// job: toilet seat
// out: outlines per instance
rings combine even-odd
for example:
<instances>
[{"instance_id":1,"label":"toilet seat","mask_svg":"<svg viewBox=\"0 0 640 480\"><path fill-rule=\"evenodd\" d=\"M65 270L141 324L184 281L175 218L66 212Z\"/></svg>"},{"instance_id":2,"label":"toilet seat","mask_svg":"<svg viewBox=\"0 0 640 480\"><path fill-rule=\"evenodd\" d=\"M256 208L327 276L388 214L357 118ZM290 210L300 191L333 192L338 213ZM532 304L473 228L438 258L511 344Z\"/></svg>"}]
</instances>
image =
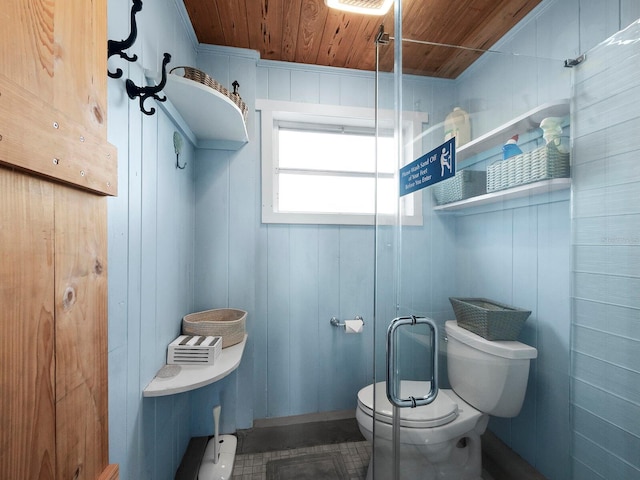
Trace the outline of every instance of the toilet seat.
<instances>
[{"instance_id":1,"label":"toilet seat","mask_svg":"<svg viewBox=\"0 0 640 480\"><path fill-rule=\"evenodd\" d=\"M414 408L400 408L400 426L410 428L431 428L440 426L450 423L458 417L459 411L457 403L448 396L439 394L431 404ZM385 382L377 382L375 386L376 403L375 408L375 417L377 421L389 424L393 423L393 407L386 396L386 387ZM430 387L430 382L409 381L405 380L400 382L400 394L403 399L412 396L418 398L427 394ZM374 417L374 385L369 385L358 391L358 407L369 416Z\"/></svg>"}]
</instances>

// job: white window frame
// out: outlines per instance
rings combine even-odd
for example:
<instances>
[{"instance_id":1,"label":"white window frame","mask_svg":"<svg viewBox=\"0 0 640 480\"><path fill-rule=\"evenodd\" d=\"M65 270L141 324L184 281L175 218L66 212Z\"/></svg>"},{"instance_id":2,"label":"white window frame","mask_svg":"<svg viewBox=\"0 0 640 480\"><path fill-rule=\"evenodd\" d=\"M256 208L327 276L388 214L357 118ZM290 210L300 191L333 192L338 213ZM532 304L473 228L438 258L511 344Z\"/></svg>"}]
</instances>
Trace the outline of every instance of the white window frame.
<instances>
[{"instance_id":1,"label":"white window frame","mask_svg":"<svg viewBox=\"0 0 640 480\"><path fill-rule=\"evenodd\" d=\"M277 124L280 122L323 125L375 128L375 110L370 108L335 106L257 99L256 108L261 114L262 200L262 223L301 224L370 225L376 224L376 216L371 214L325 213L304 213L281 212L276 210L277 200L278 176L275 158L277 146ZM419 145L423 123L428 123L428 114L424 112L405 112L403 116L403 138L408 140L404 150L405 157L402 165L410 163L414 158L414 138ZM403 215L401 221L403 225L423 225L422 206L422 192L418 191L402 198L413 201L413 216ZM379 111L380 127L387 129L393 129L393 111ZM395 222L395 215L378 215L378 223L390 225ZM395 174L397 179L399 167Z\"/></svg>"}]
</instances>

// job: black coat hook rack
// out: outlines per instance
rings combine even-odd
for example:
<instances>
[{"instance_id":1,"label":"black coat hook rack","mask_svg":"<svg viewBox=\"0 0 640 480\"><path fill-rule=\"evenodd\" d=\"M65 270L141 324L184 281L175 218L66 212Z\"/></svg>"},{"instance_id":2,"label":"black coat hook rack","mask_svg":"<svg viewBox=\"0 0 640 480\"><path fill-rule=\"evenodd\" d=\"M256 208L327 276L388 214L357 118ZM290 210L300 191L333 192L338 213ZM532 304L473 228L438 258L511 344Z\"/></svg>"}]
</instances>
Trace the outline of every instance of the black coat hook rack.
<instances>
[{"instance_id":1,"label":"black coat hook rack","mask_svg":"<svg viewBox=\"0 0 640 480\"><path fill-rule=\"evenodd\" d=\"M154 86L140 87L136 85L131 79L127 79L125 84L127 93L130 99L134 99L139 96L140 107L141 111L147 115L152 115L155 113L156 109L152 107L148 110L145 109L144 102L149 98L153 98L159 102L164 102L168 98L165 96L161 97L156 94L163 90L167 80L167 76L166 65L171 61L171 55L165 52L162 64L162 77L160 83Z\"/></svg>"},{"instance_id":2,"label":"black coat hook rack","mask_svg":"<svg viewBox=\"0 0 640 480\"><path fill-rule=\"evenodd\" d=\"M133 5L131 9L131 30L129 36L125 39L120 41L108 40L108 58L114 55L117 55L121 58L130 62L134 62L138 59L136 54L131 56L124 52L124 51L132 46L137 37L137 27L135 15L142 10L142 0L133 0ZM118 78L122 77L123 73L122 69L118 68L115 73L108 71L109 78Z\"/></svg>"}]
</instances>

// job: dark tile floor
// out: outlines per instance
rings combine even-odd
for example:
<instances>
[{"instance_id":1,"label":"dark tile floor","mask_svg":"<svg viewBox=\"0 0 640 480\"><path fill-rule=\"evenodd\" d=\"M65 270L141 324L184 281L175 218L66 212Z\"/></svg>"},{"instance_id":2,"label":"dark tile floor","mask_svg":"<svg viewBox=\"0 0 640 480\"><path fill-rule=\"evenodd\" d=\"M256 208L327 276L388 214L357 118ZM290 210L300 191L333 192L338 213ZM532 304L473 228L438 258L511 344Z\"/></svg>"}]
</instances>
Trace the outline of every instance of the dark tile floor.
<instances>
[{"instance_id":1,"label":"dark tile floor","mask_svg":"<svg viewBox=\"0 0 640 480\"><path fill-rule=\"evenodd\" d=\"M351 442L359 442L365 440L360 432L355 418L343 419L294 424L290 425L282 425L242 430L237 431L236 435L238 440L237 454L254 453L261 453L273 451Z\"/></svg>"},{"instance_id":2,"label":"dark tile floor","mask_svg":"<svg viewBox=\"0 0 640 480\"><path fill-rule=\"evenodd\" d=\"M365 480L372 447L364 439L359 431L355 418L345 419L295 424L283 426L269 426L238 431L236 435L238 440L232 480L266 480L266 465L269 460L315 453L338 451L342 454L351 480ZM483 434L483 466L482 479L487 480L544 480L543 476L512 451L490 432ZM198 455L202 455L207 437L197 437L192 440L176 475L176 480L196 480L199 462Z\"/></svg>"},{"instance_id":3,"label":"dark tile floor","mask_svg":"<svg viewBox=\"0 0 640 480\"><path fill-rule=\"evenodd\" d=\"M355 418L345 419L248 429L237 431L238 444L232 480L265 480L266 476L267 462L270 460L303 455L336 451L342 454L350 480L365 480L371 452L371 448L360 432Z\"/></svg>"}]
</instances>

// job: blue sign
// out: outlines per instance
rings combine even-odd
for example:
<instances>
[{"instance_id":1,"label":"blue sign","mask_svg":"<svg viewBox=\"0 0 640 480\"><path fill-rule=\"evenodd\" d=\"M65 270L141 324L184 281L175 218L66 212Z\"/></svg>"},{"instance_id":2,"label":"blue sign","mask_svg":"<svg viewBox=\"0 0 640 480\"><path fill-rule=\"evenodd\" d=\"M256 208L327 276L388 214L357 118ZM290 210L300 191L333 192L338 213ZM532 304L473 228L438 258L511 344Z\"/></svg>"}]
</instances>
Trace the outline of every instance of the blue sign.
<instances>
[{"instance_id":1,"label":"blue sign","mask_svg":"<svg viewBox=\"0 0 640 480\"><path fill-rule=\"evenodd\" d=\"M455 137L400 169L400 196L408 194L439 182L455 175Z\"/></svg>"}]
</instances>

